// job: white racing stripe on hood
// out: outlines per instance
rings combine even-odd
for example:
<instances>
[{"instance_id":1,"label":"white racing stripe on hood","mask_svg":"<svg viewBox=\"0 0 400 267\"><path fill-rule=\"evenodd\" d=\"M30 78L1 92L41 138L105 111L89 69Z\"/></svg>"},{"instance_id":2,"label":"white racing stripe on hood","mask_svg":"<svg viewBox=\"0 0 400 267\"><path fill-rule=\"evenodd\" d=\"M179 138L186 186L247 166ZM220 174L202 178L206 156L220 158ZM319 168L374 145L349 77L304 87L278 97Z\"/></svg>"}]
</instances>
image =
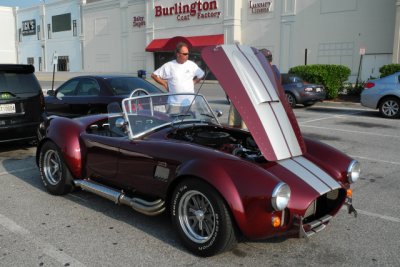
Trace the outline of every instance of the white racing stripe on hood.
<instances>
[{"instance_id":1,"label":"white racing stripe on hood","mask_svg":"<svg viewBox=\"0 0 400 267\"><path fill-rule=\"evenodd\" d=\"M251 48L246 46L241 46L223 45L222 47L241 81L247 93L270 140L271 145L278 160L296 156L302 155L301 149L294 131L287 114L278 96L276 91L269 78L258 59Z\"/></svg>"},{"instance_id":2,"label":"white racing stripe on hood","mask_svg":"<svg viewBox=\"0 0 400 267\"><path fill-rule=\"evenodd\" d=\"M311 187L322 195L334 189L340 188L340 185L331 177L317 166L303 157L297 157L293 159L286 159L277 162L282 166L300 178Z\"/></svg>"},{"instance_id":3,"label":"white racing stripe on hood","mask_svg":"<svg viewBox=\"0 0 400 267\"><path fill-rule=\"evenodd\" d=\"M332 190L334 189L341 188L340 184L335 180L328 174L312 162L307 159L304 157L297 157L292 159L295 161L311 172L315 175L322 181L329 186Z\"/></svg>"}]
</instances>

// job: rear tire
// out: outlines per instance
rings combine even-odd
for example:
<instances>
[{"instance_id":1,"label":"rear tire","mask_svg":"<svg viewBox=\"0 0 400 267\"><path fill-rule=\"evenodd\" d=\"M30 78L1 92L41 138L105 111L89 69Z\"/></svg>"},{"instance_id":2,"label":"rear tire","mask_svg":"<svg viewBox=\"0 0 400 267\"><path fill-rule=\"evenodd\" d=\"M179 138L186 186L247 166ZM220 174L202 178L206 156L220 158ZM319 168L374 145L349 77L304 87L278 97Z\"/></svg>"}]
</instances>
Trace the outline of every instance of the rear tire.
<instances>
[{"instance_id":1,"label":"rear tire","mask_svg":"<svg viewBox=\"0 0 400 267\"><path fill-rule=\"evenodd\" d=\"M382 100L379 105L379 111L382 116L386 118L392 119L399 118L400 116L400 100L397 98L393 97L389 97Z\"/></svg>"},{"instance_id":2,"label":"rear tire","mask_svg":"<svg viewBox=\"0 0 400 267\"><path fill-rule=\"evenodd\" d=\"M47 190L50 194L57 195L62 195L66 194L70 192L74 189L73 180L72 176L67 166L64 161L61 153L56 145L52 141L47 141L41 148L39 158L39 166L41 178L44 185Z\"/></svg>"},{"instance_id":3,"label":"rear tire","mask_svg":"<svg viewBox=\"0 0 400 267\"><path fill-rule=\"evenodd\" d=\"M236 244L236 238L234 229L234 225L227 207L224 201L215 189L203 181L195 179L188 179L181 182L175 189L172 196L171 206L170 204L172 222L182 241L186 247L196 255L206 257L227 251L233 248Z\"/></svg>"},{"instance_id":4,"label":"rear tire","mask_svg":"<svg viewBox=\"0 0 400 267\"><path fill-rule=\"evenodd\" d=\"M285 93L286 98L290 106L293 108L296 106L296 100L295 96L291 93Z\"/></svg>"}]
</instances>

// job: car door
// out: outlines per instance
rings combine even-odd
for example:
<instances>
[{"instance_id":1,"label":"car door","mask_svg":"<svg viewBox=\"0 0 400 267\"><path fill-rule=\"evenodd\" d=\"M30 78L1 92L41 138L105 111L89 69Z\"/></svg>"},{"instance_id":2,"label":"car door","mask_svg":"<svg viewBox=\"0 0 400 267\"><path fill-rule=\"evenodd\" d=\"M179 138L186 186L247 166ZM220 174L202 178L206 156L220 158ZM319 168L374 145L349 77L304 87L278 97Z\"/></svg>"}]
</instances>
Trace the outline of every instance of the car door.
<instances>
[{"instance_id":1,"label":"car door","mask_svg":"<svg viewBox=\"0 0 400 267\"><path fill-rule=\"evenodd\" d=\"M69 99L75 96L77 87L79 83L79 79L73 79L68 81L63 84L51 95L46 96L45 98L46 110L49 115L71 116L71 112L68 103L70 102Z\"/></svg>"},{"instance_id":2,"label":"car door","mask_svg":"<svg viewBox=\"0 0 400 267\"><path fill-rule=\"evenodd\" d=\"M86 159L86 172L87 176L91 178L100 182L106 182L111 183L118 186L119 185L116 181L115 176L117 172L118 167L119 149L121 141L128 138L120 137L113 137L90 133L82 133L82 139L85 145Z\"/></svg>"},{"instance_id":3,"label":"car door","mask_svg":"<svg viewBox=\"0 0 400 267\"><path fill-rule=\"evenodd\" d=\"M118 182L123 184L128 188L136 191L142 193L158 196L165 194L165 191L170 178L175 172L177 167L180 163L171 159L171 153L174 149L174 144L149 138L143 138L145 139L125 140L120 143L120 153L118 165L118 172L115 177Z\"/></svg>"},{"instance_id":4,"label":"car door","mask_svg":"<svg viewBox=\"0 0 400 267\"><path fill-rule=\"evenodd\" d=\"M48 111L50 114L54 114L62 116L74 117L76 116L85 115L89 113L95 113L91 111L98 101L100 93L100 86L94 78L88 78L84 77L86 78L81 78L72 80L61 87L57 90L54 97L52 97L52 102L48 104L49 108Z\"/></svg>"},{"instance_id":5,"label":"car door","mask_svg":"<svg viewBox=\"0 0 400 267\"><path fill-rule=\"evenodd\" d=\"M99 96L100 92L100 86L94 78L82 78L79 83L77 87L75 96L67 99L70 110L72 114L77 115L84 115L93 113L97 113L92 110L95 105L98 101Z\"/></svg>"}]
</instances>

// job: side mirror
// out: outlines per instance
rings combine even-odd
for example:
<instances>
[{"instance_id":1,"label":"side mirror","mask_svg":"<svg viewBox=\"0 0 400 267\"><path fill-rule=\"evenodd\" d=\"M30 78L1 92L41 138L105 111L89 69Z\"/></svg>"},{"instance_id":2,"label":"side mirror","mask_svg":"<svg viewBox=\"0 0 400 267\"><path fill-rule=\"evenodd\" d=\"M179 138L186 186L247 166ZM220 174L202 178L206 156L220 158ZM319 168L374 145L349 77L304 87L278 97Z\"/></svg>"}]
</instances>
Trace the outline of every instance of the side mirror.
<instances>
[{"instance_id":1,"label":"side mirror","mask_svg":"<svg viewBox=\"0 0 400 267\"><path fill-rule=\"evenodd\" d=\"M122 118L118 118L117 120L116 118L115 125L116 127L120 129L122 129L126 124L124 119Z\"/></svg>"},{"instance_id":2,"label":"side mirror","mask_svg":"<svg viewBox=\"0 0 400 267\"><path fill-rule=\"evenodd\" d=\"M223 116L223 114L222 110L216 110L215 113L218 118Z\"/></svg>"},{"instance_id":3,"label":"side mirror","mask_svg":"<svg viewBox=\"0 0 400 267\"><path fill-rule=\"evenodd\" d=\"M46 92L48 96L55 96L55 91L51 89L50 90L46 90L48 91Z\"/></svg>"}]
</instances>

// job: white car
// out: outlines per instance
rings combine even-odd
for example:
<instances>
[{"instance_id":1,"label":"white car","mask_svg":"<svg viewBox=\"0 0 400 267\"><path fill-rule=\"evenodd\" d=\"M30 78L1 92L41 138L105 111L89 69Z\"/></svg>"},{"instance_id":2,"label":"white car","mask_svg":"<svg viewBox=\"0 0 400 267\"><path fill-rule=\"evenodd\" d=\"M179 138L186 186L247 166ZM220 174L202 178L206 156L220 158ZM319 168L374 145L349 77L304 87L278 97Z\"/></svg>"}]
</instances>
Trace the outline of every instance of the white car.
<instances>
[{"instance_id":1,"label":"white car","mask_svg":"<svg viewBox=\"0 0 400 267\"><path fill-rule=\"evenodd\" d=\"M361 105L371 108L375 109L379 109L381 115L386 118L400 118L400 71L393 74L379 79L371 80L365 83L363 92L361 94Z\"/></svg>"}]
</instances>

